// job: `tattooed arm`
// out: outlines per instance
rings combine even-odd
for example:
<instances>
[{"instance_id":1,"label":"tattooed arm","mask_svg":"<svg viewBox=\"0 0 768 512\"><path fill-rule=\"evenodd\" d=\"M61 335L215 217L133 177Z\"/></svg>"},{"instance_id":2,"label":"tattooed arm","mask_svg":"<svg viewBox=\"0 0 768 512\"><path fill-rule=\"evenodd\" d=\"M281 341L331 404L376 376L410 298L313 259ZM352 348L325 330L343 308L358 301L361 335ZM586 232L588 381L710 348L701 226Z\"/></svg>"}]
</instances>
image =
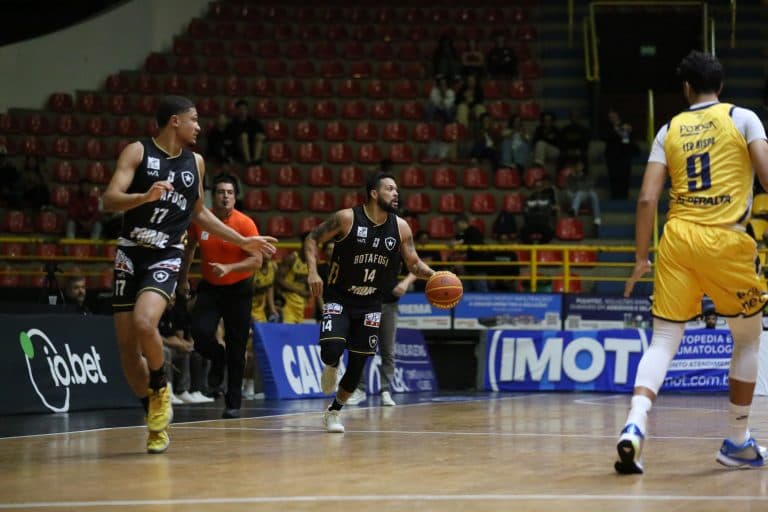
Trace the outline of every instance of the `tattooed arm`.
<instances>
[{"instance_id":1,"label":"tattooed arm","mask_svg":"<svg viewBox=\"0 0 768 512\"><path fill-rule=\"evenodd\" d=\"M412 233L410 227L404 219L398 217L398 224L401 240L401 255L409 271L418 278L427 279L433 275L435 271L422 261L416 251Z\"/></svg>"},{"instance_id":2,"label":"tattooed arm","mask_svg":"<svg viewBox=\"0 0 768 512\"><path fill-rule=\"evenodd\" d=\"M322 296L323 286L323 282L317 271L317 261L318 247L327 241L333 238L342 238L348 235L353 223L353 213L352 209L346 209L335 212L326 220L311 231L306 238L305 243L305 257L308 269L308 283L313 296L318 297Z\"/></svg>"}]
</instances>

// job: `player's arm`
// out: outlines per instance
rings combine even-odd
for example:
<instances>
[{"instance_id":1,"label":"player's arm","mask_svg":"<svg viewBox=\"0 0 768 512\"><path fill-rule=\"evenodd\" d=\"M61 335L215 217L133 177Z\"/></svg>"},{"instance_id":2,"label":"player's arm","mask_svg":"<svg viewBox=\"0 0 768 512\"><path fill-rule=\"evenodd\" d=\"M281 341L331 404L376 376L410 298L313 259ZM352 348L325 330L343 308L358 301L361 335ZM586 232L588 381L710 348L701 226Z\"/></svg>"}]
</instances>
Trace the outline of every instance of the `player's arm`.
<instances>
[{"instance_id":1,"label":"player's arm","mask_svg":"<svg viewBox=\"0 0 768 512\"><path fill-rule=\"evenodd\" d=\"M649 254L655 215L657 211L659 199L664 187L667 176L667 166L655 161L648 161L637 203L635 238L635 267L631 276L625 286L625 297L629 297L636 282L646 273L650 271L651 265L649 259Z\"/></svg>"},{"instance_id":2,"label":"player's arm","mask_svg":"<svg viewBox=\"0 0 768 512\"><path fill-rule=\"evenodd\" d=\"M137 207L144 203L158 200L164 192L173 190L173 186L168 181L157 181L145 193L126 193L135 176L136 169L141 165L143 157L143 146L137 141L125 147L118 158L115 172L102 198L102 206L104 211L115 212L123 212Z\"/></svg>"},{"instance_id":3,"label":"player's arm","mask_svg":"<svg viewBox=\"0 0 768 512\"><path fill-rule=\"evenodd\" d=\"M308 283L313 296L318 297L322 295L323 286L323 282L317 271L317 256L319 246L332 239L345 236L350 232L353 222L354 216L352 209L345 209L333 213L331 216L322 223L314 228L307 236L305 240L305 258L308 268Z\"/></svg>"},{"instance_id":4,"label":"player's arm","mask_svg":"<svg viewBox=\"0 0 768 512\"><path fill-rule=\"evenodd\" d=\"M753 168L764 191L768 191L768 142L764 139L759 139L751 142L748 147Z\"/></svg>"},{"instance_id":5,"label":"player's arm","mask_svg":"<svg viewBox=\"0 0 768 512\"><path fill-rule=\"evenodd\" d=\"M410 287L417 279L417 278L413 273L409 272L409 274L404 278L393 288L392 293L395 297L400 297L406 293Z\"/></svg>"},{"instance_id":6,"label":"player's arm","mask_svg":"<svg viewBox=\"0 0 768 512\"><path fill-rule=\"evenodd\" d=\"M416 250L411 229L404 219L397 217L401 240L401 255L408 269L416 278L427 279L436 272L420 259Z\"/></svg>"},{"instance_id":7,"label":"player's arm","mask_svg":"<svg viewBox=\"0 0 768 512\"><path fill-rule=\"evenodd\" d=\"M277 239L269 236L257 236L245 237L219 220L209 209L204 206L202 184L205 170L203 158L199 154L195 153L195 158L198 168L200 193L193 212L193 221L208 232L224 240L240 247L244 250L250 253L255 253L259 252L265 255L270 256L276 252L276 248L272 244L277 242Z\"/></svg>"},{"instance_id":8,"label":"player's arm","mask_svg":"<svg viewBox=\"0 0 768 512\"><path fill-rule=\"evenodd\" d=\"M261 267L263 260L263 255L260 251L252 254L249 254L238 262L227 264L215 262L209 262L214 272L218 277L222 277L231 272L252 272ZM255 224L249 218L247 223L239 225L239 233L245 237L256 236L259 234Z\"/></svg>"}]
</instances>

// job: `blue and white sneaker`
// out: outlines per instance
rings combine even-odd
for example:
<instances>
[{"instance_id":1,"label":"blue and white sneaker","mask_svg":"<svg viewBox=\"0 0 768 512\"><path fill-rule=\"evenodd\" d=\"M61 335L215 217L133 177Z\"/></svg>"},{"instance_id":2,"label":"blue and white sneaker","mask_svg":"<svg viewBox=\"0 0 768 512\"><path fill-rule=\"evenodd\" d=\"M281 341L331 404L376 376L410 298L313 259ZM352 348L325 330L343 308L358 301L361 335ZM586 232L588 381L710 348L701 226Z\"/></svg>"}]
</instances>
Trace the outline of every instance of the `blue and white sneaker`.
<instances>
[{"instance_id":1,"label":"blue and white sneaker","mask_svg":"<svg viewBox=\"0 0 768 512\"><path fill-rule=\"evenodd\" d=\"M739 445L733 443L730 439L725 439L716 457L716 461L721 464L728 467L742 467L746 466L753 467L760 467L764 466L767 453L766 448L759 445L753 437L749 437L745 442Z\"/></svg>"},{"instance_id":2,"label":"blue and white sneaker","mask_svg":"<svg viewBox=\"0 0 768 512\"><path fill-rule=\"evenodd\" d=\"M640 456L644 439L644 435L637 425L632 423L625 426L621 433L617 445L617 449L619 460L615 462L614 468L618 474L642 474L644 471Z\"/></svg>"}]
</instances>

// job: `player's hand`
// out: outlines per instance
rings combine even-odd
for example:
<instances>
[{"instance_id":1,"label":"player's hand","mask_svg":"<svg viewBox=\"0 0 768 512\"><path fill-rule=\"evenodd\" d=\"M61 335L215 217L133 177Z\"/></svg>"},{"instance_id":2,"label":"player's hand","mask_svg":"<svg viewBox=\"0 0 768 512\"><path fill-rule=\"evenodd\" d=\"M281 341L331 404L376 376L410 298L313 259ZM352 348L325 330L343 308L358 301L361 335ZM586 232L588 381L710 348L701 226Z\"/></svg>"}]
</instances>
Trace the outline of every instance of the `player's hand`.
<instances>
[{"instance_id":1,"label":"player's hand","mask_svg":"<svg viewBox=\"0 0 768 512\"><path fill-rule=\"evenodd\" d=\"M180 279L178 284L178 288L179 292L183 297L188 298L190 297L190 284L188 280L186 279Z\"/></svg>"},{"instance_id":2,"label":"player's hand","mask_svg":"<svg viewBox=\"0 0 768 512\"><path fill-rule=\"evenodd\" d=\"M321 297L323 290L323 282L318 273L316 272L310 272L307 278L307 282L311 292L314 297Z\"/></svg>"},{"instance_id":3,"label":"player's hand","mask_svg":"<svg viewBox=\"0 0 768 512\"><path fill-rule=\"evenodd\" d=\"M209 264L211 266L214 273L217 277L222 277L228 274L231 270L231 266L227 264L216 263L211 261Z\"/></svg>"},{"instance_id":4,"label":"player's hand","mask_svg":"<svg viewBox=\"0 0 768 512\"><path fill-rule=\"evenodd\" d=\"M405 281L400 281L392 290L392 294L396 297L401 297L406 293L408 288Z\"/></svg>"},{"instance_id":5,"label":"player's hand","mask_svg":"<svg viewBox=\"0 0 768 512\"><path fill-rule=\"evenodd\" d=\"M276 238L269 236L253 236L245 238L245 241L241 247L245 251L253 253L260 253L268 257L270 257L274 255L277 249L273 244L278 242Z\"/></svg>"},{"instance_id":6,"label":"player's hand","mask_svg":"<svg viewBox=\"0 0 768 512\"><path fill-rule=\"evenodd\" d=\"M645 260L643 261L637 261L634 268L633 273L627 281L625 285L624 297L629 298L635 285L645 274L651 271L652 266L651 261Z\"/></svg>"},{"instance_id":7,"label":"player's hand","mask_svg":"<svg viewBox=\"0 0 768 512\"><path fill-rule=\"evenodd\" d=\"M144 194L145 202L151 202L159 200L165 192L169 192L174 190L173 186L170 182L166 181L155 181L152 185L148 191Z\"/></svg>"}]
</instances>

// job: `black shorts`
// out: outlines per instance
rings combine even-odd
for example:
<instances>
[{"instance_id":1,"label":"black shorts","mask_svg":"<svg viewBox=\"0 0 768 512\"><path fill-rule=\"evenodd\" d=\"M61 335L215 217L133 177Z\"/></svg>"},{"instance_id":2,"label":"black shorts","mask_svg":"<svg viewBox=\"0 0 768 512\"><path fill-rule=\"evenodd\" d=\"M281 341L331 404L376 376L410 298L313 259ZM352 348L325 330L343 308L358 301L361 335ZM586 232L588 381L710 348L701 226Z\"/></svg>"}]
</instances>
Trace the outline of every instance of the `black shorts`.
<instances>
[{"instance_id":1,"label":"black shorts","mask_svg":"<svg viewBox=\"0 0 768 512\"><path fill-rule=\"evenodd\" d=\"M140 247L118 247L115 258L112 308L114 312L121 312L132 311L138 297L142 292L150 290L156 292L169 300L175 291L183 256L183 250L177 248L155 249Z\"/></svg>"},{"instance_id":2,"label":"black shorts","mask_svg":"<svg viewBox=\"0 0 768 512\"><path fill-rule=\"evenodd\" d=\"M356 307L344 305L338 302L326 302L323 307L320 336L320 343L335 339L345 341L347 350L351 352L372 355L376 353L381 315L381 306Z\"/></svg>"}]
</instances>

